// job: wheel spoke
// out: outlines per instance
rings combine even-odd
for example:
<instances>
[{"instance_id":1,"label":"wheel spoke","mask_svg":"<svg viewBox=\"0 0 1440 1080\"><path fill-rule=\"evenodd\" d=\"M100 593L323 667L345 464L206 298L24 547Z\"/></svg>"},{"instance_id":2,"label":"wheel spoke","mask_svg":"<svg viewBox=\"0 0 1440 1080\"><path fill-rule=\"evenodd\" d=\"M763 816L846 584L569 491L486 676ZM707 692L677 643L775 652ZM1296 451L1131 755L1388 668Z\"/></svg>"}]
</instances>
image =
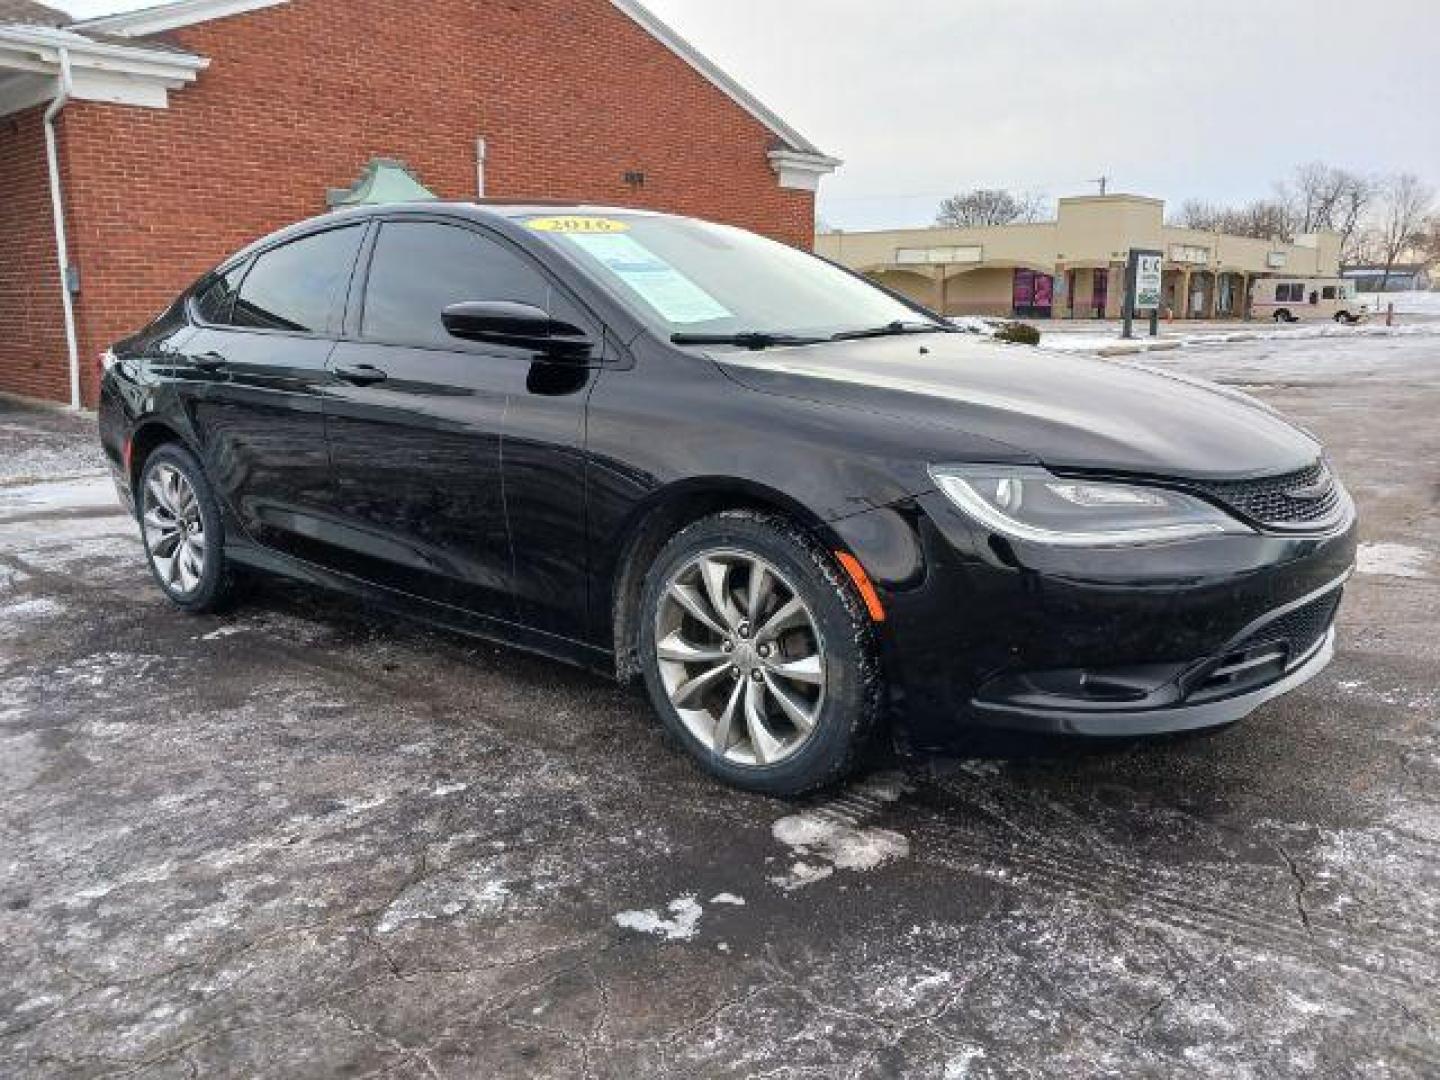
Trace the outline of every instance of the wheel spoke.
<instances>
[{"instance_id":1,"label":"wheel spoke","mask_svg":"<svg viewBox=\"0 0 1440 1080\"><path fill-rule=\"evenodd\" d=\"M788 629L805 623L809 620L803 604L798 596L792 596L790 600L781 606L765 623L755 635L757 641L768 641Z\"/></svg>"},{"instance_id":2,"label":"wheel spoke","mask_svg":"<svg viewBox=\"0 0 1440 1080\"><path fill-rule=\"evenodd\" d=\"M800 732L807 733L813 729L815 720L811 707L794 694L767 671L764 676L767 689L787 716Z\"/></svg>"},{"instance_id":3,"label":"wheel spoke","mask_svg":"<svg viewBox=\"0 0 1440 1080\"><path fill-rule=\"evenodd\" d=\"M773 578L767 566L759 561L752 561L747 600L747 615L752 626L758 626L766 604L772 591Z\"/></svg>"},{"instance_id":4,"label":"wheel spoke","mask_svg":"<svg viewBox=\"0 0 1440 1080\"><path fill-rule=\"evenodd\" d=\"M734 720L741 707L742 699L746 692L746 683L736 680L725 707L717 721L712 736L712 748L717 755L724 756L733 741Z\"/></svg>"},{"instance_id":5,"label":"wheel spoke","mask_svg":"<svg viewBox=\"0 0 1440 1080\"><path fill-rule=\"evenodd\" d=\"M746 680L745 709L746 726L756 764L767 764L784 756L785 747L769 728L764 713L765 683L752 680Z\"/></svg>"},{"instance_id":6,"label":"wheel spoke","mask_svg":"<svg viewBox=\"0 0 1440 1080\"><path fill-rule=\"evenodd\" d=\"M693 617L721 637L726 636L729 632L723 624L709 609L708 604L693 587L676 582L671 583L668 589L668 595L672 598Z\"/></svg>"},{"instance_id":7,"label":"wheel spoke","mask_svg":"<svg viewBox=\"0 0 1440 1080\"><path fill-rule=\"evenodd\" d=\"M195 554L187 542L181 546L176 559L179 569L179 577L182 589L187 592L193 590L198 583L200 577L196 564Z\"/></svg>"},{"instance_id":8,"label":"wheel spoke","mask_svg":"<svg viewBox=\"0 0 1440 1080\"><path fill-rule=\"evenodd\" d=\"M151 541L152 552L159 558L169 559L174 557L182 541L182 533L177 529L164 530L157 539Z\"/></svg>"},{"instance_id":9,"label":"wheel spoke","mask_svg":"<svg viewBox=\"0 0 1440 1080\"><path fill-rule=\"evenodd\" d=\"M146 485L147 493L150 497L152 504L168 513L173 517L174 513L169 503L168 495L165 490L162 475L158 472L149 479Z\"/></svg>"},{"instance_id":10,"label":"wheel spoke","mask_svg":"<svg viewBox=\"0 0 1440 1080\"><path fill-rule=\"evenodd\" d=\"M676 706L682 708L706 689L727 675L730 664L718 664L685 682L672 693L672 700Z\"/></svg>"},{"instance_id":11,"label":"wheel spoke","mask_svg":"<svg viewBox=\"0 0 1440 1080\"><path fill-rule=\"evenodd\" d=\"M164 474L164 487L166 492L167 504L177 516L181 516L182 503L181 486L181 479L177 470L167 469Z\"/></svg>"},{"instance_id":12,"label":"wheel spoke","mask_svg":"<svg viewBox=\"0 0 1440 1080\"><path fill-rule=\"evenodd\" d=\"M197 501L193 490L186 482L179 487L179 515L183 518L194 517L197 510Z\"/></svg>"},{"instance_id":13,"label":"wheel spoke","mask_svg":"<svg viewBox=\"0 0 1440 1080\"><path fill-rule=\"evenodd\" d=\"M176 526L175 517L162 507L156 506L150 508L145 514L143 520L147 527L164 532L173 530Z\"/></svg>"},{"instance_id":14,"label":"wheel spoke","mask_svg":"<svg viewBox=\"0 0 1440 1080\"><path fill-rule=\"evenodd\" d=\"M815 654L807 657L770 662L765 665L771 673L785 679L810 685L822 685L823 675L819 655Z\"/></svg>"},{"instance_id":15,"label":"wheel spoke","mask_svg":"<svg viewBox=\"0 0 1440 1080\"><path fill-rule=\"evenodd\" d=\"M661 660L683 663L716 663L726 660L727 654L717 645L701 645L688 641L677 630L657 644L657 653Z\"/></svg>"},{"instance_id":16,"label":"wheel spoke","mask_svg":"<svg viewBox=\"0 0 1440 1080\"><path fill-rule=\"evenodd\" d=\"M727 587L731 566L728 562L713 558L706 558L701 561L700 570L706 595L713 610L724 624L733 628L739 621L730 598Z\"/></svg>"}]
</instances>

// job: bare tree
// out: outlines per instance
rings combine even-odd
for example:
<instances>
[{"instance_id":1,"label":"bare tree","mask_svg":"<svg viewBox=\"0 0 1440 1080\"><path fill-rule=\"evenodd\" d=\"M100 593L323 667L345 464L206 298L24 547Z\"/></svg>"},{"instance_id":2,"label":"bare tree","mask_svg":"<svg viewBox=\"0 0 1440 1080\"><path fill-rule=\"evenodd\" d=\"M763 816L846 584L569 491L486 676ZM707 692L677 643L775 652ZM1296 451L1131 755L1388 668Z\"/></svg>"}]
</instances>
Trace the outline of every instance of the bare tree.
<instances>
[{"instance_id":1,"label":"bare tree","mask_svg":"<svg viewBox=\"0 0 1440 1080\"><path fill-rule=\"evenodd\" d=\"M1333 228L1337 207L1351 175L1344 170L1316 161L1296 167L1289 181L1282 181L1276 185L1281 202L1286 204L1296 231L1306 233Z\"/></svg>"},{"instance_id":2,"label":"bare tree","mask_svg":"<svg viewBox=\"0 0 1440 1080\"><path fill-rule=\"evenodd\" d=\"M1282 201L1259 199L1237 207L1226 207L1200 200L1191 199L1181 204L1178 212L1171 217L1171 224L1180 227L1262 239L1291 239L1293 235L1289 213Z\"/></svg>"},{"instance_id":3,"label":"bare tree","mask_svg":"<svg viewBox=\"0 0 1440 1080\"><path fill-rule=\"evenodd\" d=\"M1373 178L1345 171L1343 185L1339 193L1328 227L1340 236L1340 257L1342 264L1355 264L1364 244L1365 224L1377 196L1379 186Z\"/></svg>"},{"instance_id":4,"label":"bare tree","mask_svg":"<svg viewBox=\"0 0 1440 1080\"><path fill-rule=\"evenodd\" d=\"M1379 215L1376 232L1383 270L1378 291L1385 292L1391 271L1402 253L1422 243L1425 222L1432 209L1435 197L1435 190L1413 174L1405 173L1392 176L1385 182L1379 201Z\"/></svg>"},{"instance_id":5,"label":"bare tree","mask_svg":"<svg viewBox=\"0 0 1440 1080\"><path fill-rule=\"evenodd\" d=\"M1421 246L1421 251L1428 265L1433 267L1440 264L1440 211L1430 217L1425 229Z\"/></svg>"},{"instance_id":6,"label":"bare tree","mask_svg":"<svg viewBox=\"0 0 1440 1080\"><path fill-rule=\"evenodd\" d=\"M1192 229L1215 231L1226 210L1216 204L1198 199L1186 199L1170 217L1169 224L1176 227Z\"/></svg>"},{"instance_id":7,"label":"bare tree","mask_svg":"<svg viewBox=\"0 0 1440 1080\"><path fill-rule=\"evenodd\" d=\"M1035 222L1045 216L1049 205L1044 196L1034 193L1013 194L1002 189L975 189L945 199L940 205L936 218L936 225L964 228Z\"/></svg>"},{"instance_id":8,"label":"bare tree","mask_svg":"<svg viewBox=\"0 0 1440 1080\"><path fill-rule=\"evenodd\" d=\"M1293 220L1283 202L1273 199L1256 199L1227 213L1222 231L1230 232L1236 235L1261 239L1292 242L1295 234Z\"/></svg>"}]
</instances>

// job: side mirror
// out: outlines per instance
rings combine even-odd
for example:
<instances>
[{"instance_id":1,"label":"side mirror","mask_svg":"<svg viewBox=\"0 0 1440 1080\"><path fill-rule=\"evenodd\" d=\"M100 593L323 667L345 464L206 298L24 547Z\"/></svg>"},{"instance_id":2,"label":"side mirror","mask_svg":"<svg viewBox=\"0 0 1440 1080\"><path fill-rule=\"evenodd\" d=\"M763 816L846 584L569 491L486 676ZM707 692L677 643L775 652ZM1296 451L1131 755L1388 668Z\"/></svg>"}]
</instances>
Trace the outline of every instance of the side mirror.
<instances>
[{"instance_id":1,"label":"side mirror","mask_svg":"<svg viewBox=\"0 0 1440 1080\"><path fill-rule=\"evenodd\" d=\"M594 342L581 328L553 318L542 309L533 305L511 301L468 301L450 305L441 312L442 323L451 335L462 339L532 349L544 353L574 357L584 357L594 349Z\"/></svg>"}]
</instances>

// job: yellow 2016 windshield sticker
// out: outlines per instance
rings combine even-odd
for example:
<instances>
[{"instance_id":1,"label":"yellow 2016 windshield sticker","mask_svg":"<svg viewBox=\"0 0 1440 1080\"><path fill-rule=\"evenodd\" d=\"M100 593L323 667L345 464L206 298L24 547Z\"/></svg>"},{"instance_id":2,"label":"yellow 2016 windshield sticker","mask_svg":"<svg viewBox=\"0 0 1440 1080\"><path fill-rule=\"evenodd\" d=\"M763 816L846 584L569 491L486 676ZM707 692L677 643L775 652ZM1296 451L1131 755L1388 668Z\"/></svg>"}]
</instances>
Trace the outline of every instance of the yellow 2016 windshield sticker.
<instances>
[{"instance_id":1,"label":"yellow 2016 windshield sticker","mask_svg":"<svg viewBox=\"0 0 1440 1080\"><path fill-rule=\"evenodd\" d=\"M630 227L626 222L610 218L587 216L557 216L532 219L526 222L527 227L536 231L572 234L607 234L628 232Z\"/></svg>"}]
</instances>

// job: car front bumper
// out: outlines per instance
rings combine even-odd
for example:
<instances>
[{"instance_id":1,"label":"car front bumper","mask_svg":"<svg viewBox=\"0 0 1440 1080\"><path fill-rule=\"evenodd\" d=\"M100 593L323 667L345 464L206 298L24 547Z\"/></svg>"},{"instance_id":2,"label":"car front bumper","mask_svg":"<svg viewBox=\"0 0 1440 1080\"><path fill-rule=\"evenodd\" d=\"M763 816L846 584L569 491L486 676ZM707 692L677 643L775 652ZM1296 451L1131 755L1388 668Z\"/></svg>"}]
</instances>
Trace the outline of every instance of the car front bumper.
<instances>
[{"instance_id":1,"label":"car front bumper","mask_svg":"<svg viewBox=\"0 0 1440 1080\"><path fill-rule=\"evenodd\" d=\"M864 565L884 604L887 618L878 628L894 716L916 749L949 750L980 729L1117 738L1193 730L1230 724L1317 675L1334 655L1334 618L1355 557L1354 515L1340 530L1321 536L1259 534L1217 537L1147 548L1066 550L1008 543L976 526L939 494L836 522L840 540Z\"/></svg>"},{"instance_id":2,"label":"car front bumper","mask_svg":"<svg viewBox=\"0 0 1440 1080\"><path fill-rule=\"evenodd\" d=\"M1304 684L1326 668L1334 656L1335 630L1332 625L1308 655L1274 680L1230 696L1196 702L1184 700L1152 708L1131 708L1119 707L1076 709L1071 708L1015 705L979 701L972 703L977 723L983 726L1011 731L1104 738L1120 738L1177 733L1227 725L1244 718L1264 704Z\"/></svg>"}]
</instances>

